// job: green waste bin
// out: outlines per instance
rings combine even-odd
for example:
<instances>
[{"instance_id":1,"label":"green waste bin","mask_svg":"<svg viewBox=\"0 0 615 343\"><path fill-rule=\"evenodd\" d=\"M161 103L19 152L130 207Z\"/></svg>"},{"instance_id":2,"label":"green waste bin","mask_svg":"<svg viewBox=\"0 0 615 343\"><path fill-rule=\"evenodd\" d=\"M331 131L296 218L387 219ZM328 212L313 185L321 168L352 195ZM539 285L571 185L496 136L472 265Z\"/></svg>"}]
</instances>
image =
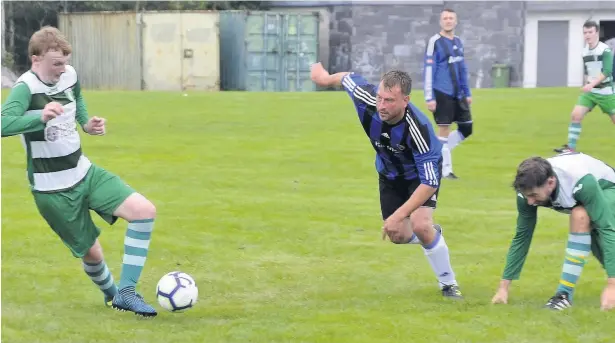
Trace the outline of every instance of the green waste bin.
<instances>
[{"instance_id":1,"label":"green waste bin","mask_svg":"<svg viewBox=\"0 0 615 343\"><path fill-rule=\"evenodd\" d=\"M505 88L509 87L510 75L510 67L505 64L494 64L492 67L492 76L493 84L495 88Z\"/></svg>"}]
</instances>

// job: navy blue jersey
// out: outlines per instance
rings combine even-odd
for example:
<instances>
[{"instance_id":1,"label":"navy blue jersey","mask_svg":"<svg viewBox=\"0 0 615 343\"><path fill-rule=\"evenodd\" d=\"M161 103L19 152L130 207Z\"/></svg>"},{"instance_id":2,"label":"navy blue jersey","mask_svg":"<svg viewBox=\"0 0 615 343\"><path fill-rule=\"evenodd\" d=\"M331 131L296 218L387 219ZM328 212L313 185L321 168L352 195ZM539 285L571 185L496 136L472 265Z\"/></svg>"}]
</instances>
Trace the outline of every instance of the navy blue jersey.
<instances>
[{"instance_id":1,"label":"navy blue jersey","mask_svg":"<svg viewBox=\"0 0 615 343\"><path fill-rule=\"evenodd\" d=\"M381 120L377 112L376 103L377 86L368 83L362 76L353 73L345 76L342 80L343 86L354 102L358 116L363 128L376 152L376 159L375 163L378 173L391 180L404 179L409 180L420 179L421 183L433 187L438 187L440 178L438 166L441 156L442 145L438 139L429 120L420 110L410 103L408 104L404 118L396 124L389 124Z\"/></svg>"},{"instance_id":2,"label":"navy blue jersey","mask_svg":"<svg viewBox=\"0 0 615 343\"><path fill-rule=\"evenodd\" d=\"M464 53L463 44L459 37L455 36L452 40L437 34L431 37L427 45L425 56L424 81L424 92L426 101L436 100L433 91L435 90L457 98L470 97L471 93L469 88L467 75L468 73L464 58Z\"/></svg>"}]
</instances>

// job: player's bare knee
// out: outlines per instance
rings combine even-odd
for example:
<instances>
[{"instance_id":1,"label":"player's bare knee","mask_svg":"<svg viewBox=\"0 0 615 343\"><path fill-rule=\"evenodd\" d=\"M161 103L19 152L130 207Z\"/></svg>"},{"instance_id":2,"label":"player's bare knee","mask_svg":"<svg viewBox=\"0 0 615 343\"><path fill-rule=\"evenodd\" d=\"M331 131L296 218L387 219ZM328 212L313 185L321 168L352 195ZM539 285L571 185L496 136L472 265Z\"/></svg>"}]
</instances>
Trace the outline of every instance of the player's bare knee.
<instances>
[{"instance_id":1,"label":"player's bare knee","mask_svg":"<svg viewBox=\"0 0 615 343\"><path fill-rule=\"evenodd\" d=\"M152 202L145 198L143 198L136 207L135 216L136 216L135 220L152 219L156 218L156 208Z\"/></svg>"},{"instance_id":2,"label":"player's bare knee","mask_svg":"<svg viewBox=\"0 0 615 343\"><path fill-rule=\"evenodd\" d=\"M577 206L572 209L570 216L570 233L581 233L590 232L590 220L589 216L587 212L583 206Z\"/></svg>"},{"instance_id":3,"label":"player's bare knee","mask_svg":"<svg viewBox=\"0 0 615 343\"><path fill-rule=\"evenodd\" d=\"M97 263L101 262L104 258L102 248L102 247L97 239L93 245L83 257L82 260L89 263Z\"/></svg>"},{"instance_id":4,"label":"player's bare knee","mask_svg":"<svg viewBox=\"0 0 615 343\"><path fill-rule=\"evenodd\" d=\"M610 117L612 121L614 125L615 123L615 115L611 115L613 116L610 116Z\"/></svg>"},{"instance_id":5,"label":"player's bare knee","mask_svg":"<svg viewBox=\"0 0 615 343\"><path fill-rule=\"evenodd\" d=\"M574 108L571 114L571 121L575 123L580 123L585 115L586 111L583 107L578 107L578 106Z\"/></svg>"}]
</instances>

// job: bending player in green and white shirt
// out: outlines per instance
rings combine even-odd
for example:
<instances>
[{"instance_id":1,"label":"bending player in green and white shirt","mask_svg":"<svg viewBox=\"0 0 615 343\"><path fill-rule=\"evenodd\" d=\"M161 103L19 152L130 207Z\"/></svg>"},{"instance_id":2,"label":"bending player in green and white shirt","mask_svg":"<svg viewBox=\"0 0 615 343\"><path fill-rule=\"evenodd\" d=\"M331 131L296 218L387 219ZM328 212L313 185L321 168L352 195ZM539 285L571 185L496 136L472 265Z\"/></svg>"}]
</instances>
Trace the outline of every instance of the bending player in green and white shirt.
<instances>
[{"instance_id":1,"label":"bending player in green and white shirt","mask_svg":"<svg viewBox=\"0 0 615 343\"><path fill-rule=\"evenodd\" d=\"M561 310L571 306L575 287L591 251L605 269L609 280L601 298L601 309L610 309L615 307L615 170L605 163L588 155L577 153L566 153L547 159L533 157L525 160L519 165L513 187L517 192L517 206L518 212L516 233L510 246L500 287L493 299L493 303L508 303L508 289L511 282L518 279L528 253L537 220L537 206L551 208L559 212L570 214L570 231L562 273L556 293L546 304L548 308Z\"/></svg>"},{"instance_id":2,"label":"bending player in green and white shirt","mask_svg":"<svg viewBox=\"0 0 615 343\"><path fill-rule=\"evenodd\" d=\"M75 69L67 63L73 48L60 31L52 27L44 27L32 35L29 44L28 53L32 61L32 68L18 79L2 108L2 137L20 135L26 150L27 175L38 211L74 256L82 259L84 271L104 294L105 304L118 310L133 312L138 315L150 317L158 314L135 290L147 257L156 211L154 205L150 201L127 185L117 176L93 164L82 152L78 126L90 135L103 135L105 131L105 119L94 117L89 119ZM124 254L120 282L117 286L104 260L99 238L100 230L91 219L91 209L112 225L120 217L129 222L124 242Z\"/></svg>"},{"instance_id":3,"label":"bending player in green and white shirt","mask_svg":"<svg viewBox=\"0 0 615 343\"><path fill-rule=\"evenodd\" d=\"M568 143L561 147L553 149L558 152L575 151L581 132L581 122L587 113L593 110L596 105L606 114L607 114L615 125L615 86L613 78L613 50L606 44L599 41L599 27L597 23L593 21L587 21L583 27L583 32L585 40L587 44L584 49L582 54L584 65L585 84L582 88L583 94L580 95L571 115L571 122L568 129Z\"/></svg>"}]
</instances>

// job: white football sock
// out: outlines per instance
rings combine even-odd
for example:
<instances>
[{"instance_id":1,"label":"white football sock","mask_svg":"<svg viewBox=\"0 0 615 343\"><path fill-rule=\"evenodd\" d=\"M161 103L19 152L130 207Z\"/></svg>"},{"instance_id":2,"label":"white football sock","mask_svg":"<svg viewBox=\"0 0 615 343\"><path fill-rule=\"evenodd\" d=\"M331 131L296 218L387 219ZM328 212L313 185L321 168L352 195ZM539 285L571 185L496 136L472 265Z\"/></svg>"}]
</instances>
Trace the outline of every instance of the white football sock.
<instances>
[{"instance_id":1,"label":"white football sock","mask_svg":"<svg viewBox=\"0 0 615 343\"><path fill-rule=\"evenodd\" d=\"M453 172L452 163L452 158L449 146L448 139L443 137L439 137L439 139L443 145L442 145L443 167L442 176L446 176L451 173Z\"/></svg>"},{"instance_id":2,"label":"white football sock","mask_svg":"<svg viewBox=\"0 0 615 343\"><path fill-rule=\"evenodd\" d=\"M439 231L438 233L437 231L435 240L428 246L423 245L424 252L433 270L436 275L440 285L440 288L450 285L457 285L455 278L455 274L450 263L449 250L444 238Z\"/></svg>"},{"instance_id":3,"label":"white football sock","mask_svg":"<svg viewBox=\"0 0 615 343\"><path fill-rule=\"evenodd\" d=\"M464 140L465 138L458 130L454 130L449 134L448 139L448 146L450 150L452 150Z\"/></svg>"}]
</instances>

